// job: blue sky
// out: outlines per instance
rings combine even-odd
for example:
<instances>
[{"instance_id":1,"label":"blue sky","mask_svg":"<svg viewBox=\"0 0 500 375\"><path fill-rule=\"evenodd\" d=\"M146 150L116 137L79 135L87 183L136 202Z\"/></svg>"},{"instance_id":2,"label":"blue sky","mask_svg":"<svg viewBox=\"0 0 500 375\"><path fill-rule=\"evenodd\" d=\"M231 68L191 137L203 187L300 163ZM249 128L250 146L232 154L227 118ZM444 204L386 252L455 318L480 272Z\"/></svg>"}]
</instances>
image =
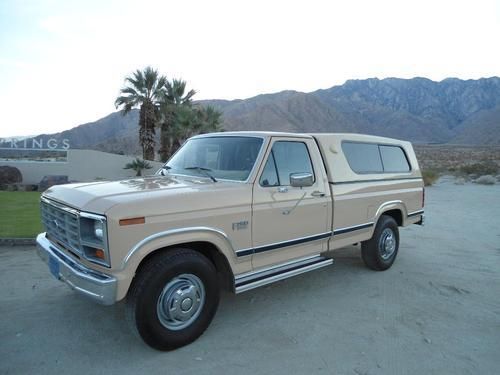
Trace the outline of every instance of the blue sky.
<instances>
[{"instance_id":1,"label":"blue sky","mask_svg":"<svg viewBox=\"0 0 500 375\"><path fill-rule=\"evenodd\" d=\"M391 76L406 78L422 76L437 80L452 76L467 79L500 75L500 0L453 1L443 0L400 1L390 0L366 1L260 1L149 1L57 1L53 0L21 1L1 0L0 6L0 100L2 111L0 137L55 132L98 119L115 110L113 104L126 75L138 68L151 64L169 77L181 77L198 92L197 99L218 98L235 99L288 89L310 91L343 83L346 79Z\"/></svg>"}]
</instances>

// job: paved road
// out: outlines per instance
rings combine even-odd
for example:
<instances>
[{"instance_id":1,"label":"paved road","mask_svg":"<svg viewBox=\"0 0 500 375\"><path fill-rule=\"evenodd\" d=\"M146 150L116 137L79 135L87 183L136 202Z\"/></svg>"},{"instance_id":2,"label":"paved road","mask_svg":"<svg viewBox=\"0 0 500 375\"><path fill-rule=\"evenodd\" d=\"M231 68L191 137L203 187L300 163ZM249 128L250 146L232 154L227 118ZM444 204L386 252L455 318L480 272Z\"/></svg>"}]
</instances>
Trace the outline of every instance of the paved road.
<instances>
[{"instance_id":1,"label":"paved road","mask_svg":"<svg viewBox=\"0 0 500 375\"><path fill-rule=\"evenodd\" d=\"M402 229L400 253L394 266L386 272L373 272L363 267L357 247L348 248L335 253L336 265L237 296L224 295L214 322L200 339L189 346L170 353L157 352L149 348L129 332L123 318L121 305L106 307L94 305L77 296L62 284L54 280L31 248L0 248L0 374L51 374L58 373L121 374L269 374L498 374L500 366L500 186L455 185L445 182L427 190L427 226Z\"/></svg>"}]
</instances>

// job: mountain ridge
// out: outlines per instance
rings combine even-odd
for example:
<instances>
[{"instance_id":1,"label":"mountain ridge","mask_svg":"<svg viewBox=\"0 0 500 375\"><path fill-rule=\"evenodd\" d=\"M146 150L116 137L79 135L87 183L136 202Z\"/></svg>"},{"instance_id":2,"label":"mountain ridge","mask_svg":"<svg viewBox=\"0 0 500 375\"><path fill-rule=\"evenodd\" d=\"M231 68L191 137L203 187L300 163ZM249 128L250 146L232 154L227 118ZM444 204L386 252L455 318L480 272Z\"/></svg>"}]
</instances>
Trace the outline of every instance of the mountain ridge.
<instances>
[{"instance_id":1,"label":"mountain ridge","mask_svg":"<svg viewBox=\"0 0 500 375\"><path fill-rule=\"evenodd\" d=\"M500 77L463 80L451 77L436 82L421 76L410 79L392 78L373 78L348 80L344 84L307 93L291 90L257 95L251 98L230 100L218 99L197 101L203 105L212 105L223 112L223 127L227 130L260 130L302 132L356 132L404 139L419 143L447 143L451 142L474 145L500 145ZM70 139L71 148L87 148L117 153L140 154L137 132L137 109L125 116L115 112L95 122L84 124L62 132L53 134L42 134L34 138Z\"/></svg>"}]
</instances>

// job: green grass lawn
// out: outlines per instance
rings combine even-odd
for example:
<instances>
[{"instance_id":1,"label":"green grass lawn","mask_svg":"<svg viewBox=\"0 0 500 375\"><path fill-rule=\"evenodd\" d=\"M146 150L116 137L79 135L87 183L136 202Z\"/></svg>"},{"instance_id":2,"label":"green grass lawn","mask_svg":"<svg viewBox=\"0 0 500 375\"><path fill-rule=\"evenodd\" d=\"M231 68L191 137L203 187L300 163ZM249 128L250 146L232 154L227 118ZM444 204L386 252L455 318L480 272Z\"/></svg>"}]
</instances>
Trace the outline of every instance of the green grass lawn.
<instances>
[{"instance_id":1,"label":"green grass lawn","mask_svg":"<svg viewBox=\"0 0 500 375\"><path fill-rule=\"evenodd\" d=\"M12 192L0 191L0 238L32 238L42 231L39 203L40 196L40 192Z\"/></svg>"}]
</instances>

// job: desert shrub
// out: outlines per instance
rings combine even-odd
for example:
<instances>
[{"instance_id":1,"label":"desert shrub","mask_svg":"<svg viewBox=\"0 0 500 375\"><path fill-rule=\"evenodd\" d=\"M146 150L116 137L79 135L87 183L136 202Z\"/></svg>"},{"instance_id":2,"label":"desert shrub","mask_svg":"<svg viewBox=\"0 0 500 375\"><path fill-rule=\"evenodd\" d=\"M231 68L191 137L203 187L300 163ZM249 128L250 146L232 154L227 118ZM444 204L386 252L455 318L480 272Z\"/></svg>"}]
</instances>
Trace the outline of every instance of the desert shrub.
<instances>
[{"instance_id":1,"label":"desert shrub","mask_svg":"<svg viewBox=\"0 0 500 375\"><path fill-rule=\"evenodd\" d=\"M482 162L466 165L460 167L460 172L466 174L470 174L482 176L487 175L493 175L497 173L499 169L498 165L491 161L482 161Z\"/></svg>"},{"instance_id":2,"label":"desert shrub","mask_svg":"<svg viewBox=\"0 0 500 375\"><path fill-rule=\"evenodd\" d=\"M490 175L482 175L484 176L480 176L475 182L479 184L488 185L493 185L496 183L496 179L494 176Z\"/></svg>"},{"instance_id":3,"label":"desert shrub","mask_svg":"<svg viewBox=\"0 0 500 375\"><path fill-rule=\"evenodd\" d=\"M430 186L434 184L437 180L439 177L439 175L437 171L431 169L427 169L422 171L422 176L424 181L424 185L426 186Z\"/></svg>"}]
</instances>

